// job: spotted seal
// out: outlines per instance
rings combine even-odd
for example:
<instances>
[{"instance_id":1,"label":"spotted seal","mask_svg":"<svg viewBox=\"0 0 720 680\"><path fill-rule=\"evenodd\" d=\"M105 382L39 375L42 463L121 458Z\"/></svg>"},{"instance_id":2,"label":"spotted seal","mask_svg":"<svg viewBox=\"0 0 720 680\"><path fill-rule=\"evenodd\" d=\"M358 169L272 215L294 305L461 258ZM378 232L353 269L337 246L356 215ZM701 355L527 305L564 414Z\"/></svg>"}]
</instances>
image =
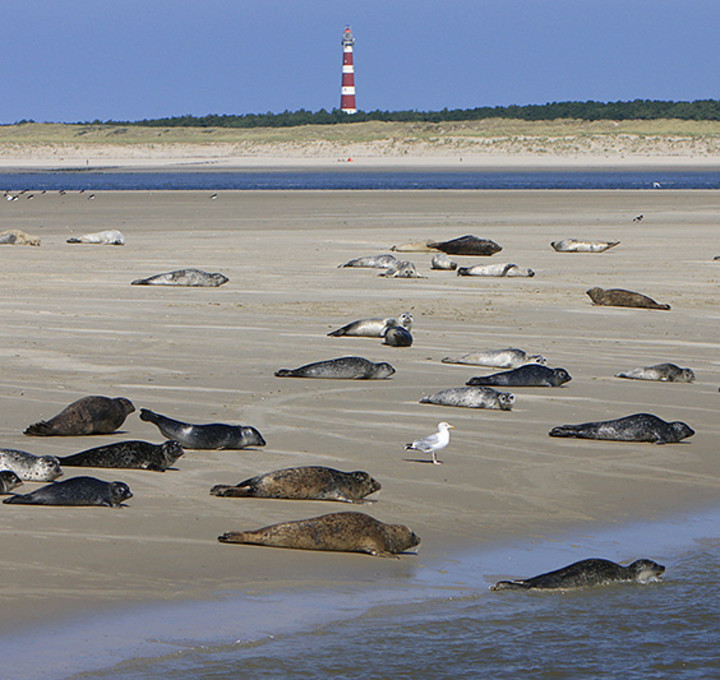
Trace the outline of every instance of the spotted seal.
<instances>
[{"instance_id":1,"label":"spotted seal","mask_svg":"<svg viewBox=\"0 0 720 680\"><path fill-rule=\"evenodd\" d=\"M570 374L564 368L551 368L537 364L527 364L517 368L491 375L474 377L467 381L466 385L530 386L551 387L558 387L571 380Z\"/></svg>"},{"instance_id":2,"label":"spotted seal","mask_svg":"<svg viewBox=\"0 0 720 680\"><path fill-rule=\"evenodd\" d=\"M419 403L426 403L438 405L473 408L496 409L510 411L515 400L515 396L508 392L500 392L490 387L478 386L466 386L446 389L422 398Z\"/></svg>"},{"instance_id":3,"label":"spotted seal","mask_svg":"<svg viewBox=\"0 0 720 680\"><path fill-rule=\"evenodd\" d=\"M343 264L338 265L338 268L381 268L385 269L391 266L397 262L397 258L391 254L380 254L378 255L366 256L353 259Z\"/></svg>"},{"instance_id":4,"label":"spotted seal","mask_svg":"<svg viewBox=\"0 0 720 680\"><path fill-rule=\"evenodd\" d=\"M397 371L387 362L374 363L362 357L350 356L311 363L295 369L280 369L273 374L279 377L323 378L332 379L387 379Z\"/></svg>"},{"instance_id":5,"label":"spotted seal","mask_svg":"<svg viewBox=\"0 0 720 680\"><path fill-rule=\"evenodd\" d=\"M12 449L0 449L0 469L13 471L24 481L42 481L47 482L55 480L63 474L58 458L54 456L38 456L24 451Z\"/></svg>"},{"instance_id":6,"label":"spotted seal","mask_svg":"<svg viewBox=\"0 0 720 680\"><path fill-rule=\"evenodd\" d=\"M438 250L450 255L483 256L490 256L502 250L502 247L493 241L488 239L484 239L471 235L467 235L443 242L433 241L428 242L428 246L433 249Z\"/></svg>"},{"instance_id":7,"label":"spotted seal","mask_svg":"<svg viewBox=\"0 0 720 680\"><path fill-rule=\"evenodd\" d=\"M456 270L459 264L449 259L446 253L438 253L433 256L431 263L431 268L434 270Z\"/></svg>"},{"instance_id":8,"label":"spotted seal","mask_svg":"<svg viewBox=\"0 0 720 680\"><path fill-rule=\"evenodd\" d=\"M377 275L381 277L392 278L427 278L419 274L414 263L410 261L401 261L399 260L389 266L384 272Z\"/></svg>"},{"instance_id":9,"label":"spotted seal","mask_svg":"<svg viewBox=\"0 0 720 680\"><path fill-rule=\"evenodd\" d=\"M73 478L60 482L54 482L30 493L13 495L2 501L7 504L45 505L52 506L97 506L120 507L123 501L132 497L129 487L123 482L106 482L92 477L82 476Z\"/></svg>"},{"instance_id":10,"label":"spotted seal","mask_svg":"<svg viewBox=\"0 0 720 680\"><path fill-rule=\"evenodd\" d=\"M620 244L620 241L593 241L573 239L563 239L565 240L554 241L549 245L557 252L584 253L596 253L603 252Z\"/></svg>"},{"instance_id":11,"label":"spotted seal","mask_svg":"<svg viewBox=\"0 0 720 680\"><path fill-rule=\"evenodd\" d=\"M627 566L623 566L609 560L597 558L591 558L582 560L562 568L527 579L519 579L510 581L504 580L498 582L489 589L495 591L518 589L526 590L531 589L568 589L607 585L612 583L633 582L643 584L654 581L659 581L661 576L665 572L665 567L649 559L639 559Z\"/></svg>"},{"instance_id":12,"label":"spotted seal","mask_svg":"<svg viewBox=\"0 0 720 680\"><path fill-rule=\"evenodd\" d=\"M188 268L162 273L145 278L133 280L130 285L157 285L176 286L199 287L218 287L228 282L230 280L221 273L210 273L194 268Z\"/></svg>"},{"instance_id":13,"label":"spotted seal","mask_svg":"<svg viewBox=\"0 0 720 680\"><path fill-rule=\"evenodd\" d=\"M173 465L184 453L182 446L176 441L167 441L160 445L156 445L145 441L130 440L93 448L71 455L58 457L62 466L74 466L100 468L142 469L163 472Z\"/></svg>"},{"instance_id":14,"label":"spotted seal","mask_svg":"<svg viewBox=\"0 0 720 680\"><path fill-rule=\"evenodd\" d=\"M265 446L266 442L259 431L252 426L232 425L219 423L195 425L172 419L147 409L141 408L140 413L140 419L154 423L163 435L178 442L187 448L198 449L240 449L252 446Z\"/></svg>"},{"instance_id":15,"label":"spotted seal","mask_svg":"<svg viewBox=\"0 0 720 680\"><path fill-rule=\"evenodd\" d=\"M252 531L236 532L228 532L218 537L219 541L225 543L239 543L297 549L368 553L375 556L392 557L418 545L421 541L410 528L404 525L383 523L363 513L355 512L341 512L328 514L303 520L279 523Z\"/></svg>"},{"instance_id":16,"label":"spotted seal","mask_svg":"<svg viewBox=\"0 0 720 680\"><path fill-rule=\"evenodd\" d=\"M0 471L0 494L6 495L15 488L23 483L19 476L15 472L5 469Z\"/></svg>"},{"instance_id":17,"label":"spotted seal","mask_svg":"<svg viewBox=\"0 0 720 680\"><path fill-rule=\"evenodd\" d=\"M603 306L613 306L643 308L662 310L671 310L670 304L660 304L651 298L643 294L622 289L603 289L598 287L594 287L585 292L591 299L593 304Z\"/></svg>"},{"instance_id":18,"label":"spotted seal","mask_svg":"<svg viewBox=\"0 0 720 680\"><path fill-rule=\"evenodd\" d=\"M125 245L125 237L119 230L111 229L86 234L76 237L69 238L66 242L72 244L82 243L87 244L114 245Z\"/></svg>"},{"instance_id":19,"label":"spotted seal","mask_svg":"<svg viewBox=\"0 0 720 680\"><path fill-rule=\"evenodd\" d=\"M695 434L694 430L682 421L667 422L654 415L645 413L640 413L612 420L582 423L577 425L565 425L554 427L548 434L553 437L570 437L584 439L643 442L650 442L659 444L676 443L685 438Z\"/></svg>"},{"instance_id":20,"label":"spotted seal","mask_svg":"<svg viewBox=\"0 0 720 680\"><path fill-rule=\"evenodd\" d=\"M47 421L41 421L27 427L23 434L30 436L71 436L95 434L108 434L113 432L121 426L128 415L134 411L135 407L129 399L123 397L115 398L110 398L102 396L87 396L79 399L69 405L57 415Z\"/></svg>"},{"instance_id":21,"label":"spotted seal","mask_svg":"<svg viewBox=\"0 0 720 680\"><path fill-rule=\"evenodd\" d=\"M328 336L337 337L353 336L354 337L382 337L385 329L392 326L401 326L410 331L412 327L413 319L412 313L408 312L404 312L396 319L391 317L385 318L373 318L356 320L342 327L328 333Z\"/></svg>"},{"instance_id":22,"label":"spotted seal","mask_svg":"<svg viewBox=\"0 0 720 680\"><path fill-rule=\"evenodd\" d=\"M695 374L693 370L689 368L681 368L674 364L670 363L662 363L651 366L635 368L628 371L616 373L615 377L639 380L643 380L671 382L689 383L695 381Z\"/></svg>"},{"instance_id":23,"label":"spotted seal","mask_svg":"<svg viewBox=\"0 0 720 680\"><path fill-rule=\"evenodd\" d=\"M382 486L365 471L345 472L324 466L300 466L273 471L247 479L234 486L216 485L210 491L211 495L227 497L247 497L304 500L338 501L352 503L363 502L364 497L379 490Z\"/></svg>"},{"instance_id":24,"label":"spotted seal","mask_svg":"<svg viewBox=\"0 0 720 680\"><path fill-rule=\"evenodd\" d=\"M405 328L401 326L388 326L383 332L383 336L384 340L383 344L395 347L407 347L411 346L413 342L413 338L410 332Z\"/></svg>"},{"instance_id":25,"label":"spotted seal","mask_svg":"<svg viewBox=\"0 0 720 680\"><path fill-rule=\"evenodd\" d=\"M446 357L442 359L442 363L452 364L475 365L509 369L517 368L526 364L534 364L547 365L547 360L540 354L530 355L525 351L517 348L505 348L505 349L478 351L469 353L456 358L450 357Z\"/></svg>"},{"instance_id":26,"label":"spotted seal","mask_svg":"<svg viewBox=\"0 0 720 680\"><path fill-rule=\"evenodd\" d=\"M519 266L513 263L501 264L497 263L489 265L477 265L469 267L459 267L457 270L457 276L470 277L534 277L535 273L532 269Z\"/></svg>"}]
</instances>

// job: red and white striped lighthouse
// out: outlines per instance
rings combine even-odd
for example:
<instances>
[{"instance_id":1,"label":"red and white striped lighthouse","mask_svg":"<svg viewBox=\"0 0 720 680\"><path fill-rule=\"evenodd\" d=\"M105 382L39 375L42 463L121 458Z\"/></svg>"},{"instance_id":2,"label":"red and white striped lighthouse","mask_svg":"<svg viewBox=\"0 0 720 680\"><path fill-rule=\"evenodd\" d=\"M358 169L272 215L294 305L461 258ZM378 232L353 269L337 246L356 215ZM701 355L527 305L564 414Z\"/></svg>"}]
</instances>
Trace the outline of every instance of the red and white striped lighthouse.
<instances>
[{"instance_id":1,"label":"red and white striped lighthouse","mask_svg":"<svg viewBox=\"0 0 720 680\"><path fill-rule=\"evenodd\" d=\"M343 47L342 81L341 92L341 111L348 114L353 114L357 112L356 104L354 78L353 48L355 40L349 26L344 29L341 43Z\"/></svg>"}]
</instances>

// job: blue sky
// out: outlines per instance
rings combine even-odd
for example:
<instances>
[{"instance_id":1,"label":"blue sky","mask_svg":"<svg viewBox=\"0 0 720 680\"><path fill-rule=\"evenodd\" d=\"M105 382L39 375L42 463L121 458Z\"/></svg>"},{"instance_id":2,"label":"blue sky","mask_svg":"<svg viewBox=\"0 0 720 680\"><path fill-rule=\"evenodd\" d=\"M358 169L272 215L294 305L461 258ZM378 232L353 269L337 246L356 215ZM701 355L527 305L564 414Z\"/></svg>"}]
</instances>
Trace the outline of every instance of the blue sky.
<instances>
[{"instance_id":1,"label":"blue sky","mask_svg":"<svg viewBox=\"0 0 720 680\"><path fill-rule=\"evenodd\" d=\"M716 0L354 0L27 0L13 2L2 0L3 38L0 42L0 62L3 66L0 124L25 119L44 121L134 120L177 115L233 114L338 108L340 95L341 33L348 23L356 36L355 55L357 102L359 110L430 110L591 99L602 101L642 99L687 100L720 98L720 3Z\"/></svg>"}]
</instances>

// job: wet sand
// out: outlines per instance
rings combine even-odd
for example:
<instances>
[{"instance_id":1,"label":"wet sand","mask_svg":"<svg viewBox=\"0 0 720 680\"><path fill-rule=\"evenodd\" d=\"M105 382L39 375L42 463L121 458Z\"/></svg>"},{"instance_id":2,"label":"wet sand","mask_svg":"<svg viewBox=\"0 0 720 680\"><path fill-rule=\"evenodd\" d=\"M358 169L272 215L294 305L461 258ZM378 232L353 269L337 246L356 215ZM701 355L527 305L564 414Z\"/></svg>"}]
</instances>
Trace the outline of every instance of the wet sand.
<instances>
[{"instance_id":1,"label":"wet sand","mask_svg":"<svg viewBox=\"0 0 720 680\"><path fill-rule=\"evenodd\" d=\"M227 591L260 592L365 582L374 586L397 582L458 551L498 540L545 536L568 528L651 519L720 499L716 444L719 433L718 284L717 191L639 192L221 192L215 201L205 192L97 192L93 201L78 193L37 195L34 200L0 203L0 227L22 229L42 238L42 247L1 246L3 297L0 446L61 456L121 439L163 440L154 426L131 414L119 434L86 438L29 438L21 430L85 394L125 395L136 404L190 422L239 422L259 428L269 443L264 449L239 451L188 451L168 473L66 469L65 478L81 473L128 482L135 496L122 509L3 506L0 631L127 603L210 598ZM408 523L423 538L419 553L395 560L218 544L218 534L341 510L362 510L384 521ZM545 354L551 366L564 366L574 379L562 388L515 388L516 402L511 413L420 405L419 398L491 370L439 363L443 356L509 346ZM384 485L375 503L364 506L212 497L209 488L282 467L306 464L367 470ZM476 279L430 270L430 254L408 253L426 279L383 279L374 270L336 268L353 257L386 252L392 244L427 238L450 238L469 233L497 241L504 249L491 258L452 257L461 264L513 262L537 271L531 279ZM555 425L613 418L644 411L690 424L698 434L678 445L657 445L553 439L546 434ZM294 380L273 377L274 370L348 354L392 363L398 371L390 380L363 382ZM357 318L395 315L409 309L415 317L412 348L390 348L373 339L326 337L327 332ZM218 289L130 287L132 279L187 266L223 272L231 281ZM593 286L629 288L673 305L670 312L592 306L584 291ZM432 430L444 419L456 426L440 467L409 460L402 444ZM617 380L615 372L666 361L696 370L694 385ZM620 240L620 246L601 254L555 254L549 241L564 238ZM128 242L122 247L65 244L68 236L108 228L121 229ZM631 544L608 558L632 557Z\"/></svg>"}]
</instances>

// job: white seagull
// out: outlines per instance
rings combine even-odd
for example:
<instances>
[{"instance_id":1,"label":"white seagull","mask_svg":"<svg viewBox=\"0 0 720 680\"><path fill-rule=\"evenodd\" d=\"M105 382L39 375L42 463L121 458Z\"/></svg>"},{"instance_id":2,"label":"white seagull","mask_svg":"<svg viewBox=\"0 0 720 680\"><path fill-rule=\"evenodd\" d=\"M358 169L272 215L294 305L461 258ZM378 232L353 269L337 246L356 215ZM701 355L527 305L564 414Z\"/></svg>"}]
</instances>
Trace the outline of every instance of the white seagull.
<instances>
[{"instance_id":1,"label":"white seagull","mask_svg":"<svg viewBox=\"0 0 720 680\"><path fill-rule=\"evenodd\" d=\"M450 438L449 430L455 427L447 422L442 422L438 424L438 432L404 445L406 450L417 450L426 453L432 453L432 462L437 465L443 463L437 459L436 452L444 448L449 444Z\"/></svg>"}]
</instances>

